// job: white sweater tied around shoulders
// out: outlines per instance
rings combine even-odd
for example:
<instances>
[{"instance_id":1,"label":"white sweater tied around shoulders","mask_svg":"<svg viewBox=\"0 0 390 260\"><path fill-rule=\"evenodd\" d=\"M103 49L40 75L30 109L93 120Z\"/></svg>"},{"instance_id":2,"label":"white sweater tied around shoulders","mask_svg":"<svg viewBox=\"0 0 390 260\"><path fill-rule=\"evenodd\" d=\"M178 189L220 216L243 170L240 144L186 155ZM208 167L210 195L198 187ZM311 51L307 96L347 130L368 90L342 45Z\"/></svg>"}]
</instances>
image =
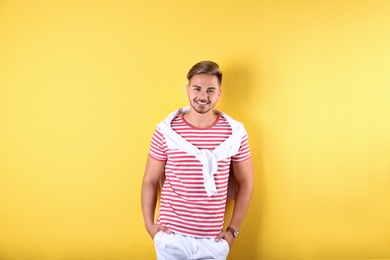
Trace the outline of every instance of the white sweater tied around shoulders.
<instances>
[{"instance_id":1,"label":"white sweater tied around shoulders","mask_svg":"<svg viewBox=\"0 0 390 260\"><path fill-rule=\"evenodd\" d=\"M171 122L178 115L187 113L191 107L184 107L173 112L159 124L157 126L163 134L165 138L168 149L178 149L196 157L203 165L202 171L204 179L204 183L205 189L209 197L216 195L217 191L213 175L216 173L218 166L217 161L233 156L238 153L241 143L243 137L247 134L242 123L236 121L224 113L219 111L216 111L226 119L232 128L232 134L228 138L212 151L205 149L199 149L186 140L171 128ZM230 185L230 181L233 179L229 179L229 187Z\"/></svg>"}]
</instances>

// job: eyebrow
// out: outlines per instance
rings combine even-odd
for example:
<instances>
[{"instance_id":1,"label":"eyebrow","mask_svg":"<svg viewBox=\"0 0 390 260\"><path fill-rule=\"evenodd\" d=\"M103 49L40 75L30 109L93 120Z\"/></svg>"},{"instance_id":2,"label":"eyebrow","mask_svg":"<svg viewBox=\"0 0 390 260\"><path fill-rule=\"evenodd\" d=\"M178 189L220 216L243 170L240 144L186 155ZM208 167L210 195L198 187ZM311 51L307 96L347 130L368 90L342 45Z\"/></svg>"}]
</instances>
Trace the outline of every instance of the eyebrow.
<instances>
[{"instance_id":1,"label":"eyebrow","mask_svg":"<svg viewBox=\"0 0 390 260\"><path fill-rule=\"evenodd\" d=\"M202 86L194 85L191 87L196 88L202 88ZM216 87L209 87L206 89L216 89Z\"/></svg>"}]
</instances>

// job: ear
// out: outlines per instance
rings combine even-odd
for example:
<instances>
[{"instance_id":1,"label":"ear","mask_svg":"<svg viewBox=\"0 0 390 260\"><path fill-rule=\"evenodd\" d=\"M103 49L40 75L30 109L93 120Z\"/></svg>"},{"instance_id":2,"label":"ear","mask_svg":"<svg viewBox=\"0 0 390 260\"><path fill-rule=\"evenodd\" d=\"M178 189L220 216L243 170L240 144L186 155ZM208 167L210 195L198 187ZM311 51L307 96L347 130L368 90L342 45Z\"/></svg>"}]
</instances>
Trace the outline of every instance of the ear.
<instances>
[{"instance_id":1,"label":"ear","mask_svg":"<svg viewBox=\"0 0 390 260\"><path fill-rule=\"evenodd\" d=\"M190 82L188 82L186 86L186 92L189 93L190 86Z\"/></svg>"}]
</instances>

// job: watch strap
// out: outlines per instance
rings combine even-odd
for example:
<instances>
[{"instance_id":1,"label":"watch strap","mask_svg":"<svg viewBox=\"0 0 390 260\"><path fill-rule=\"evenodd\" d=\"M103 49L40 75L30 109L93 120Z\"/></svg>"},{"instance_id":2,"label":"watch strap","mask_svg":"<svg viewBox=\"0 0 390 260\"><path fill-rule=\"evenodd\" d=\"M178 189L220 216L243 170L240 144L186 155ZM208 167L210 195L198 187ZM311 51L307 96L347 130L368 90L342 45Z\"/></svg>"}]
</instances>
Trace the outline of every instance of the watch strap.
<instances>
[{"instance_id":1,"label":"watch strap","mask_svg":"<svg viewBox=\"0 0 390 260\"><path fill-rule=\"evenodd\" d=\"M232 233L233 237L236 238L237 237L239 233L238 230L236 230L232 228L229 226L226 230Z\"/></svg>"}]
</instances>

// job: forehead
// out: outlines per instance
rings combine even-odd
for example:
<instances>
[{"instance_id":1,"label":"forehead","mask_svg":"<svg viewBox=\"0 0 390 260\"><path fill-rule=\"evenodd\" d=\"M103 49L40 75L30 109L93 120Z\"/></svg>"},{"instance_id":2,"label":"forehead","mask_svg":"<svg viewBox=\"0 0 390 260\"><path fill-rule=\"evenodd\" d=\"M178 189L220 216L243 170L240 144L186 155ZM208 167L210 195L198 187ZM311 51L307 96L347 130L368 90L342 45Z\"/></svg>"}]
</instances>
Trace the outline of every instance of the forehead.
<instances>
[{"instance_id":1,"label":"forehead","mask_svg":"<svg viewBox=\"0 0 390 260\"><path fill-rule=\"evenodd\" d=\"M190 80L189 81L189 85L192 86L207 87L212 87L216 88L219 87L219 84L217 76L213 75L203 74L199 74L192 76Z\"/></svg>"}]
</instances>

